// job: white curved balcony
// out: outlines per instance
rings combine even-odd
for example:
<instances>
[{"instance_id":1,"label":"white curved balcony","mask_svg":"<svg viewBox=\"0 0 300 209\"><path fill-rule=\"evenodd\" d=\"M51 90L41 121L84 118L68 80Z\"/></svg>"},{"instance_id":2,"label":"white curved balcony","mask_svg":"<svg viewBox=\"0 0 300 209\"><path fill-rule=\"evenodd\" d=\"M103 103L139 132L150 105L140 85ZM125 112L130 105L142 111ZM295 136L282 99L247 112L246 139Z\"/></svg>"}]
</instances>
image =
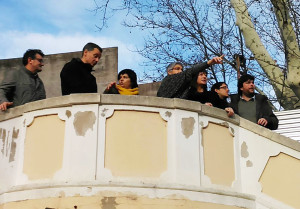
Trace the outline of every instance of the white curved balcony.
<instances>
[{"instance_id":1,"label":"white curved balcony","mask_svg":"<svg viewBox=\"0 0 300 209\"><path fill-rule=\"evenodd\" d=\"M152 97L90 94L80 94L48 99L30 103L11 109L0 115L0 142L1 146L0 159L0 208L54 208L65 209L76 208L80 209L145 208L215 208L219 209L230 208L300 208L299 196L300 192L300 143L283 136L238 117L228 118L223 110L206 106L196 102L183 100Z\"/></svg>"}]
</instances>

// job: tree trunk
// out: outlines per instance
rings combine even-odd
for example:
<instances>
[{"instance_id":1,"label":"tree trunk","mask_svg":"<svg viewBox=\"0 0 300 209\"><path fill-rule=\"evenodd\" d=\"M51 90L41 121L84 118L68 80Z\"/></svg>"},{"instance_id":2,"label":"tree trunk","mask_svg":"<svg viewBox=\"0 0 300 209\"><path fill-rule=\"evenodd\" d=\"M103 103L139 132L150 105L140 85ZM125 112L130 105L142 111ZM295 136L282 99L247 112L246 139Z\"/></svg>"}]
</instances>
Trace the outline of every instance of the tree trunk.
<instances>
[{"instance_id":1,"label":"tree trunk","mask_svg":"<svg viewBox=\"0 0 300 209\"><path fill-rule=\"evenodd\" d=\"M300 97L300 53L299 46L297 41L296 36L291 20L288 6L286 0L271 0L273 5L278 24L280 31L282 40L285 47L285 52L286 56L288 73L287 80L289 85L299 99Z\"/></svg>"},{"instance_id":2,"label":"tree trunk","mask_svg":"<svg viewBox=\"0 0 300 209\"><path fill-rule=\"evenodd\" d=\"M243 34L246 46L246 47L250 49L254 56L256 60L269 78L279 102L284 109L294 109L296 104L299 100L295 93L293 92L285 82L284 75L274 60L273 60L263 44L255 29L245 3L244 0L231 0L231 4L235 11L236 15L236 23L239 28Z\"/></svg>"}]
</instances>

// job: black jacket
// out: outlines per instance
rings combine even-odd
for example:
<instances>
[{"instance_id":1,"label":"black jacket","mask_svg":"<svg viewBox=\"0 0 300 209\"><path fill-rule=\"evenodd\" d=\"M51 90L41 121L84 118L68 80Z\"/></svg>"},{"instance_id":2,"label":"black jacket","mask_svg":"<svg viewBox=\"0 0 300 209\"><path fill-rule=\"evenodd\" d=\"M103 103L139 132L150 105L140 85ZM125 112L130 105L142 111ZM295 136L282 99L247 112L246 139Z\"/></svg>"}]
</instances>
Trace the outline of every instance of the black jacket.
<instances>
[{"instance_id":1,"label":"black jacket","mask_svg":"<svg viewBox=\"0 0 300 209\"><path fill-rule=\"evenodd\" d=\"M90 73L94 70L92 70L92 66L89 64L84 63L78 58L73 58L71 61L65 64L60 74L62 95L68 95L74 93L97 93L97 87L96 78Z\"/></svg>"},{"instance_id":2,"label":"black jacket","mask_svg":"<svg viewBox=\"0 0 300 209\"><path fill-rule=\"evenodd\" d=\"M209 66L206 61L205 63L198 64L189 69L186 70L180 73L171 75L167 75L163 80L158 90L157 95L158 97L175 98L183 98L183 96L187 91L189 88L191 84L190 84L193 78L197 76L201 70L208 68Z\"/></svg>"},{"instance_id":3,"label":"black jacket","mask_svg":"<svg viewBox=\"0 0 300 209\"><path fill-rule=\"evenodd\" d=\"M203 104L208 103L212 103L212 93L210 91L204 90L206 91L199 93L201 92L197 92L197 89L193 87L192 86L184 96L183 98L188 100L197 101Z\"/></svg>"},{"instance_id":4,"label":"black jacket","mask_svg":"<svg viewBox=\"0 0 300 209\"><path fill-rule=\"evenodd\" d=\"M210 99L213 106L221 109L225 109L225 108L229 107L229 105L226 99L221 99L217 93L215 92L211 92L211 97Z\"/></svg>"},{"instance_id":5,"label":"black jacket","mask_svg":"<svg viewBox=\"0 0 300 209\"><path fill-rule=\"evenodd\" d=\"M268 102L268 100L266 96L258 94L255 94L256 108L256 118L257 122L260 118L265 118L268 122L267 126L265 127L273 130L274 130L278 128L278 122L279 122L277 118L274 114ZM238 107L238 103L240 99L240 95L236 94L232 95L230 95L231 101L230 105L236 114L239 114Z\"/></svg>"}]
</instances>

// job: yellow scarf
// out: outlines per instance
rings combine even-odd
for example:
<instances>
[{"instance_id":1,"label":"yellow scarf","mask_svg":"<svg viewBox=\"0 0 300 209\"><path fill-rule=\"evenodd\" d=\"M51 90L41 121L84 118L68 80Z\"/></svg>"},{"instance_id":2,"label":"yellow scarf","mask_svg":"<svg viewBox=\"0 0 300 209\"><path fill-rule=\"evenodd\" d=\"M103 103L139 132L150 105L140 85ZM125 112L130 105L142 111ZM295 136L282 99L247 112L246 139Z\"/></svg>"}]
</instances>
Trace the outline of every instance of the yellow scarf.
<instances>
[{"instance_id":1,"label":"yellow scarf","mask_svg":"<svg viewBox=\"0 0 300 209\"><path fill-rule=\"evenodd\" d=\"M118 90L121 95L138 95L139 93L138 87L136 88L130 89L126 89L120 86L121 85L116 85L116 86Z\"/></svg>"}]
</instances>

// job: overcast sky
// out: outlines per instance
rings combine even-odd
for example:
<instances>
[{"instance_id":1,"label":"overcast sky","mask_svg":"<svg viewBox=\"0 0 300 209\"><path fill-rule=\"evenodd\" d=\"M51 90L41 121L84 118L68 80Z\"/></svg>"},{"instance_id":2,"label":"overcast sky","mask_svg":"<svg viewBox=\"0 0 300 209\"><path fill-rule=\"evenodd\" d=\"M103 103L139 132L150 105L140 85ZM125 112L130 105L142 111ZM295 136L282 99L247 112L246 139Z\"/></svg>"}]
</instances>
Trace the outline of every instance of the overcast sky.
<instances>
[{"instance_id":1,"label":"overcast sky","mask_svg":"<svg viewBox=\"0 0 300 209\"><path fill-rule=\"evenodd\" d=\"M90 10L95 9L94 0L25 0L0 0L0 44L1 48L0 55L0 59L6 59L18 57L22 57L24 52L30 48L39 48L46 54L52 54L77 51L81 51L84 45L88 42L94 42L104 48L109 47L118 47L119 51L119 71L125 68L132 68L140 74L143 70L138 64L142 59L138 54L131 51L142 45L142 37L135 32L129 30L120 25L124 16L115 16L110 20L107 28L100 32L96 27L99 22L99 16Z\"/></svg>"}]
</instances>

